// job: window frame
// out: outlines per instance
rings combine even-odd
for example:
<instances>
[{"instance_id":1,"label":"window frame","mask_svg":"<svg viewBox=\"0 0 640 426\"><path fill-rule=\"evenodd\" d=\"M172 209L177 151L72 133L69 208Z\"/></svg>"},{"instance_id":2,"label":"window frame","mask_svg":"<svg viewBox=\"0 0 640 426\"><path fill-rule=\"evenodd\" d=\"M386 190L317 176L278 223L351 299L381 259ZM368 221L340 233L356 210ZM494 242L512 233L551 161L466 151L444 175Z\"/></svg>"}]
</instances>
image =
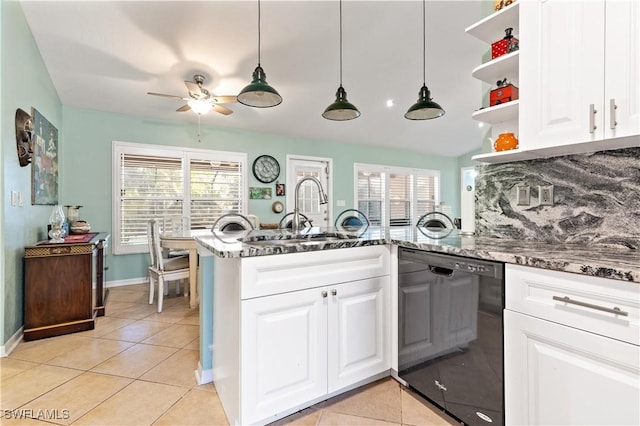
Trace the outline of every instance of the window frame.
<instances>
[{"instance_id":1,"label":"window frame","mask_svg":"<svg viewBox=\"0 0 640 426\"><path fill-rule=\"evenodd\" d=\"M189 210L191 205L190 176L190 161L195 158L216 161L233 161L241 164L241 180L239 189L241 212L244 215L248 207L248 157L247 153L182 147L176 146L146 144L117 141L112 141L112 252L117 255L124 254L147 253L148 249L147 243L125 245L121 243L121 202L120 190L122 186L120 160L122 154L144 155L178 159L182 162L183 187L182 200L182 216L190 216Z\"/></svg>"},{"instance_id":2,"label":"window frame","mask_svg":"<svg viewBox=\"0 0 640 426\"><path fill-rule=\"evenodd\" d=\"M383 182L382 207L382 217L381 226L389 227L391 215L390 196L389 192L390 184L389 176L393 174L411 176L410 214L411 214L410 220L412 227L418 221L419 217L428 212L417 212L418 201L417 196L418 192L416 188L418 181L416 177L421 176L434 177L437 183L434 186L434 207L440 205L441 191L441 171L433 169L423 169L363 163L354 163L354 191L353 206L357 209L359 204L358 191L358 177L359 173L381 173Z\"/></svg>"}]
</instances>

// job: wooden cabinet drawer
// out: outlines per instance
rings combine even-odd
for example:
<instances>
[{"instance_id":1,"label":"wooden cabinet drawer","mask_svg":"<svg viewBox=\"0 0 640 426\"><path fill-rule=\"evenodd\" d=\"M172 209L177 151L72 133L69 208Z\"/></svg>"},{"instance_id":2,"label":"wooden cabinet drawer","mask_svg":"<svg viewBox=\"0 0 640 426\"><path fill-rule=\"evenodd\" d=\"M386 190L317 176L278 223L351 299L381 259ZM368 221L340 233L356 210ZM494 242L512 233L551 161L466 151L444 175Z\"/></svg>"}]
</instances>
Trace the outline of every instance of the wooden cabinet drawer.
<instances>
[{"instance_id":1,"label":"wooden cabinet drawer","mask_svg":"<svg viewBox=\"0 0 640 426\"><path fill-rule=\"evenodd\" d=\"M263 256L242 259L241 294L241 299L246 299L351 281L386 275L390 274L390 260L389 247L385 245L376 245L333 250L293 253L285 255Z\"/></svg>"},{"instance_id":2,"label":"wooden cabinet drawer","mask_svg":"<svg viewBox=\"0 0 640 426\"><path fill-rule=\"evenodd\" d=\"M506 309L529 315L634 344L640 346L640 284L636 283L595 277L507 264L506 268Z\"/></svg>"}]
</instances>

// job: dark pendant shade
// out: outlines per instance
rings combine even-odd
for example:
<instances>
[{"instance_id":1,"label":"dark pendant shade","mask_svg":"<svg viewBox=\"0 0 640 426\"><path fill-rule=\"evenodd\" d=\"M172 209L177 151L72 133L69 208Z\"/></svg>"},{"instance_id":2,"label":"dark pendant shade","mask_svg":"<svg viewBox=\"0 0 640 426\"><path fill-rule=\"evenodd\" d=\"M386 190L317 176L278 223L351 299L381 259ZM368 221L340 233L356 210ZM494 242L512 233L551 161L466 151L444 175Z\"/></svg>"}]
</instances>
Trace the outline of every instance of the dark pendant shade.
<instances>
[{"instance_id":1,"label":"dark pendant shade","mask_svg":"<svg viewBox=\"0 0 640 426\"><path fill-rule=\"evenodd\" d=\"M338 121L344 121L354 119L360 116L361 114L357 108L347 100L347 94L344 88L340 85L336 93L336 98L335 102L328 106L325 110L322 115L326 119Z\"/></svg>"},{"instance_id":2,"label":"dark pendant shade","mask_svg":"<svg viewBox=\"0 0 640 426\"><path fill-rule=\"evenodd\" d=\"M430 98L430 91L424 84L420 90L418 101L408 109L404 116L408 119L413 120L421 120L437 118L443 116L445 112L442 107Z\"/></svg>"},{"instance_id":3,"label":"dark pendant shade","mask_svg":"<svg viewBox=\"0 0 640 426\"><path fill-rule=\"evenodd\" d=\"M282 98L276 90L267 83L266 79L266 75L259 63L253 73L252 82L241 90L236 99L242 104L253 107L262 108L272 107L278 105L282 102Z\"/></svg>"}]
</instances>

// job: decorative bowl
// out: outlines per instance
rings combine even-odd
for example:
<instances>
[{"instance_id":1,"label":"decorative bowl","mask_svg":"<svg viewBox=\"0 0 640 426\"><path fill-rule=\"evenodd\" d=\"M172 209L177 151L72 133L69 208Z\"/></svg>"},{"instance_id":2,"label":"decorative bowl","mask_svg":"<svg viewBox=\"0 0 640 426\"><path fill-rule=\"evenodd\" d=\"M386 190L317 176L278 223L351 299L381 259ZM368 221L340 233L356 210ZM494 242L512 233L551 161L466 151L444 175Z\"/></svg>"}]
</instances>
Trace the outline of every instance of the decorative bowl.
<instances>
[{"instance_id":1,"label":"decorative bowl","mask_svg":"<svg viewBox=\"0 0 640 426\"><path fill-rule=\"evenodd\" d=\"M89 223L83 220L77 220L71 224L70 228L69 228L71 233L74 234L85 234L89 232L91 228Z\"/></svg>"}]
</instances>

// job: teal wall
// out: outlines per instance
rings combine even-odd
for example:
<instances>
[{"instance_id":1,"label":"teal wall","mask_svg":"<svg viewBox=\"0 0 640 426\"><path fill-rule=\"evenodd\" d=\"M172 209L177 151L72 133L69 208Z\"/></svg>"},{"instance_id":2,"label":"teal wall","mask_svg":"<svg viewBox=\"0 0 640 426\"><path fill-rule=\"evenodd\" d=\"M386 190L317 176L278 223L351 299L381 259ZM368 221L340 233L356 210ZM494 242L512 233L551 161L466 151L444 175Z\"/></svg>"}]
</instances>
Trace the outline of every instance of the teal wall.
<instances>
[{"instance_id":1,"label":"teal wall","mask_svg":"<svg viewBox=\"0 0 640 426\"><path fill-rule=\"evenodd\" d=\"M164 121L68 107L64 107L65 141L61 155L67 170L61 181L61 204L82 205L81 216L90 223L94 230L112 231L112 141L116 141L240 152L247 152L249 166L257 156L267 153L275 157L283 168L279 181L286 182L285 167L287 154L333 158L333 200L340 199L347 201L346 209L353 206L353 163L368 163L441 170L442 201L453 206L454 215L459 215L459 166L457 158L437 157L406 151L366 147L361 145L342 144L277 135L261 134L203 125L201 132L201 142L197 142L197 125L176 121ZM147 256L142 254L110 256L110 269L107 281L115 281L139 278L146 276ZM270 212L271 200L250 200L248 213L257 214L262 222L277 222L281 216ZM249 186L265 186L259 182L249 172ZM345 207L334 207L334 218L341 210Z\"/></svg>"},{"instance_id":2,"label":"teal wall","mask_svg":"<svg viewBox=\"0 0 640 426\"><path fill-rule=\"evenodd\" d=\"M2 312L0 332L0 341L3 345L23 325L23 248L45 237L46 226L51 210L51 206L31 206L31 167L19 167L15 139L15 112L19 107L30 114L32 105L50 122L59 130L59 148L64 146L64 136L61 104L28 26L18 2L3 0L0 4L1 12L0 49L2 58L1 63L0 84L2 97L0 111L1 119L2 145L0 149L2 153L2 207L0 229L0 235L2 242L0 261L0 293L2 297ZM14 207L10 204L11 191L22 192L23 206ZM59 175L64 176L64 166Z\"/></svg>"}]
</instances>

